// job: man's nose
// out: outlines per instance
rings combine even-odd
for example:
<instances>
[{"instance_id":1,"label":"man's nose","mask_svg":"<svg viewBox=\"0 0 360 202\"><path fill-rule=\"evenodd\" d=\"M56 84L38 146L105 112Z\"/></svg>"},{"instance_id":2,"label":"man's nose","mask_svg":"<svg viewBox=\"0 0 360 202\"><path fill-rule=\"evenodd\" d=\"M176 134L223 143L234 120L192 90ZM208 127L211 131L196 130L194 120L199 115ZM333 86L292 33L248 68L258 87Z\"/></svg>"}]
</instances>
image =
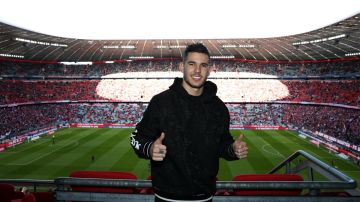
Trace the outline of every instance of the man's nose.
<instances>
[{"instance_id":1,"label":"man's nose","mask_svg":"<svg viewBox=\"0 0 360 202\"><path fill-rule=\"evenodd\" d=\"M195 72L200 72L201 70L201 69L200 65L195 65Z\"/></svg>"}]
</instances>

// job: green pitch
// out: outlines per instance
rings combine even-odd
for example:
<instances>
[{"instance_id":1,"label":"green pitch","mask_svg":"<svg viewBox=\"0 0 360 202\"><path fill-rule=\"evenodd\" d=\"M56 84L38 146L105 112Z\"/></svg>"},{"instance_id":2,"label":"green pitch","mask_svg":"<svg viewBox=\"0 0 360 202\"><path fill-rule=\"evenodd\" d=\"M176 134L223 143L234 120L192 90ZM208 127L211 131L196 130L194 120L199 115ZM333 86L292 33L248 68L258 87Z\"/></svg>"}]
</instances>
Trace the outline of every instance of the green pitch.
<instances>
[{"instance_id":1,"label":"green pitch","mask_svg":"<svg viewBox=\"0 0 360 202\"><path fill-rule=\"evenodd\" d=\"M129 140L129 134L134 129L96 129L73 128L59 130L55 133L54 144L51 136L47 136L39 139L35 142L25 143L12 148L8 148L5 152L0 152L0 178L5 179L53 179L59 177L67 177L72 171L81 170L97 170L128 171L137 175L139 179L145 179L149 175L149 161L138 158L131 148ZM249 148L248 158L244 160L232 161L220 160L220 169L218 177L219 180L231 180L233 176L243 174L266 173L296 151L303 150L309 153L330 165L334 159L335 167L359 182L360 180L360 168L353 163L339 158L322 148L318 148L305 140L300 138L295 134L289 131L258 131L242 130L241 132L245 134L245 140ZM238 136L241 131L233 129L232 133L234 137Z\"/></svg>"}]
</instances>

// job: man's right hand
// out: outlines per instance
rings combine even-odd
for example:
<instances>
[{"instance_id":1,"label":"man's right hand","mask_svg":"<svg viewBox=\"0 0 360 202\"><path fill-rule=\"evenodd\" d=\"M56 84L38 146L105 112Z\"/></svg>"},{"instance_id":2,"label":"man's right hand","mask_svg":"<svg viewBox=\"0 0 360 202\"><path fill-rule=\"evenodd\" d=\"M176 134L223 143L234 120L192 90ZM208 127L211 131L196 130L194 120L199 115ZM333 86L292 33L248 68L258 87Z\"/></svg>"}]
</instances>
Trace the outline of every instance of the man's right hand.
<instances>
[{"instance_id":1,"label":"man's right hand","mask_svg":"<svg viewBox=\"0 0 360 202\"><path fill-rule=\"evenodd\" d=\"M162 132L160 137L154 141L154 142L151 147L150 152L151 150L151 156L152 160L157 161L163 161L166 155L166 146L162 143L165 137L165 136L164 132Z\"/></svg>"}]
</instances>

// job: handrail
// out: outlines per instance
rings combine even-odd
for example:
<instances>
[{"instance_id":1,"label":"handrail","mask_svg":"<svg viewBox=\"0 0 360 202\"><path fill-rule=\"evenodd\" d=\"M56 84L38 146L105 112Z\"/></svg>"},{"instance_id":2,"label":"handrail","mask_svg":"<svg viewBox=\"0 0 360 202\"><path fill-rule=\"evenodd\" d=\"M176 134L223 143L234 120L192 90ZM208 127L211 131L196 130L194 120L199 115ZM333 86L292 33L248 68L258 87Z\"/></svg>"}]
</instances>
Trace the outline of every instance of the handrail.
<instances>
[{"instance_id":1,"label":"handrail","mask_svg":"<svg viewBox=\"0 0 360 202\"><path fill-rule=\"evenodd\" d=\"M101 186L112 187L126 187L143 188L147 188L152 187L152 185L151 180L138 180L118 179L110 179L90 178L86 178L66 177L63 177L55 179L55 184L58 185L64 185L85 186L98 186L103 187Z\"/></svg>"},{"instance_id":2,"label":"handrail","mask_svg":"<svg viewBox=\"0 0 360 202\"><path fill-rule=\"evenodd\" d=\"M278 171L285 166L286 166L293 160L300 156L304 157L312 163L318 166L322 171L326 171L327 172L338 179L352 186L351 188L356 188L357 185L355 180L354 180L350 177L339 171L335 168L331 166L330 166L318 159L306 152L302 150L298 150L293 154L291 155L277 166L270 171L269 170L269 174L272 174Z\"/></svg>"},{"instance_id":3,"label":"handrail","mask_svg":"<svg viewBox=\"0 0 360 202\"><path fill-rule=\"evenodd\" d=\"M55 185L55 181L53 180L45 180L29 179L0 179L0 183L9 183L17 185L18 184L23 184L40 185L45 185L43 186L50 185Z\"/></svg>"},{"instance_id":4,"label":"handrail","mask_svg":"<svg viewBox=\"0 0 360 202\"><path fill-rule=\"evenodd\" d=\"M345 182L339 182L317 181L319 182L311 181L298 182L290 181L276 181L272 182L254 181L217 181L216 186L217 189L349 189L356 188L356 184ZM58 178L55 180L55 184L60 185L86 186L111 187L125 187L144 188L148 188L152 187L151 180L137 180L115 179L110 179L88 178L81 178L65 177L63 178Z\"/></svg>"}]
</instances>

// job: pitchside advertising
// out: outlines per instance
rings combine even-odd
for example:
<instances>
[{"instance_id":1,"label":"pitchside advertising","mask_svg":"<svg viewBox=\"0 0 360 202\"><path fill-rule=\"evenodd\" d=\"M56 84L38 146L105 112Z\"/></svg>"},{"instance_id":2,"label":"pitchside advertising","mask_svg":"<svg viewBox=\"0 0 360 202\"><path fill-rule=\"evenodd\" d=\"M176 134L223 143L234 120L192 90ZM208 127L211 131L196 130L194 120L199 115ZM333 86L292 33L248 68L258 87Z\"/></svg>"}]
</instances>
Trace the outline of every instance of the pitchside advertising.
<instances>
[{"instance_id":1,"label":"pitchside advertising","mask_svg":"<svg viewBox=\"0 0 360 202\"><path fill-rule=\"evenodd\" d=\"M317 132L314 134L324 138L324 140L319 139L313 136L308 134L301 131L299 131L299 136L306 139L307 138L311 139L310 140L309 142L318 146L319 148L320 144L322 144L330 151L331 151L337 154L342 154L338 157L340 157L344 159L348 159L347 157L350 156L358 160L360 160L360 156L351 152L334 145L333 142L335 142L339 144L347 147L354 151L360 151L360 147L359 146L350 144L346 142L342 141L330 136Z\"/></svg>"},{"instance_id":2,"label":"pitchside advertising","mask_svg":"<svg viewBox=\"0 0 360 202\"><path fill-rule=\"evenodd\" d=\"M57 129L56 127L47 127L49 128L45 128L30 132L23 135L19 135L10 139L6 140L0 144L0 152L5 150L8 147L13 147L17 145L22 143L27 140L29 141L33 141L37 139L41 136L45 134L50 134L54 133Z\"/></svg>"},{"instance_id":3,"label":"pitchside advertising","mask_svg":"<svg viewBox=\"0 0 360 202\"><path fill-rule=\"evenodd\" d=\"M136 124L70 124L70 127L77 128L134 128ZM247 125L233 125L232 124L231 129L240 129L259 130L288 130L288 128L281 126L265 126Z\"/></svg>"},{"instance_id":4,"label":"pitchside advertising","mask_svg":"<svg viewBox=\"0 0 360 202\"><path fill-rule=\"evenodd\" d=\"M240 129L256 130L288 130L288 128L287 127L279 126L265 126L249 125L231 125L231 129L238 129L242 130Z\"/></svg>"},{"instance_id":5,"label":"pitchside advertising","mask_svg":"<svg viewBox=\"0 0 360 202\"><path fill-rule=\"evenodd\" d=\"M135 124L70 124L70 127L75 128L134 128L135 126Z\"/></svg>"},{"instance_id":6,"label":"pitchside advertising","mask_svg":"<svg viewBox=\"0 0 360 202\"><path fill-rule=\"evenodd\" d=\"M354 145L347 142L343 141L331 136L329 136L320 132L316 132L315 134L319 136L324 138L325 139L330 142L335 142L346 147L356 151L360 152L360 146Z\"/></svg>"}]
</instances>

